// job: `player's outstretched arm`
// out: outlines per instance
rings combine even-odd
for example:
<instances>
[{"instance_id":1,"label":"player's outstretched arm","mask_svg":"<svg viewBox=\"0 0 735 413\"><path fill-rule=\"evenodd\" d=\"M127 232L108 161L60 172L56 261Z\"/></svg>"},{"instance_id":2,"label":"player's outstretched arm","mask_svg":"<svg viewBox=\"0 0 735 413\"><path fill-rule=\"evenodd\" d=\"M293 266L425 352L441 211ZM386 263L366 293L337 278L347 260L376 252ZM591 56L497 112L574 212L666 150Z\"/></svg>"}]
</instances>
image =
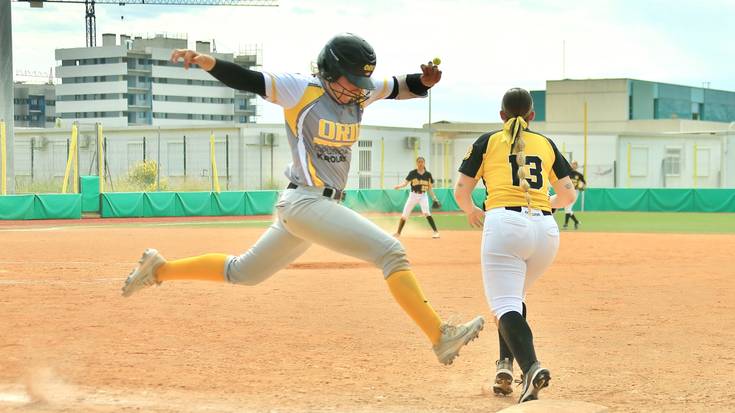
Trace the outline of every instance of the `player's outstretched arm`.
<instances>
[{"instance_id":1,"label":"player's outstretched arm","mask_svg":"<svg viewBox=\"0 0 735 413\"><path fill-rule=\"evenodd\" d=\"M226 85L231 88L249 92L264 96L265 94L265 79L261 72L250 70L231 62L220 60L205 54L186 49L177 49L172 52L171 59L171 63L177 63L181 60L186 70L194 63Z\"/></svg>"},{"instance_id":2,"label":"player's outstretched arm","mask_svg":"<svg viewBox=\"0 0 735 413\"><path fill-rule=\"evenodd\" d=\"M399 184L395 186L394 185L394 189L400 189L408 185L409 183L409 181L405 181L401 184Z\"/></svg>"},{"instance_id":3,"label":"player's outstretched arm","mask_svg":"<svg viewBox=\"0 0 735 413\"><path fill-rule=\"evenodd\" d=\"M463 174L464 173L459 173L459 178L455 187L454 193L455 199L460 208L466 213L469 224L474 227L483 227L484 211L475 206L472 200L472 192L478 181L478 179L473 178Z\"/></svg>"},{"instance_id":4,"label":"player's outstretched arm","mask_svg":"<svg viewBox=\"0 0 735 413\"><path fill-rule=\"evenodd\" d=\"M394 99L398 100L425 97L428 95L428 90L435 85L441 80L442 73L438 66L432 62L421 65L421 73L417 73L397 76L392 76L392 82L388 83L388 87L384 89L384 82L378 79L374 80L376 89L381 92L372 94L366 104L382 99Z\"/></svg>"},{"instance_id":5,"label":"player's outstretched arm","mask_svg":"<svg viewBox=\"0 0 735 413\"><path fill-rule=\"evenodd\" d=\"M550 197L550 203L552 208L564 208L576 201L576 191L574 190L574 186L570 178L567 176L552 183L555 194Z\"/></svg>"}]
</instances>

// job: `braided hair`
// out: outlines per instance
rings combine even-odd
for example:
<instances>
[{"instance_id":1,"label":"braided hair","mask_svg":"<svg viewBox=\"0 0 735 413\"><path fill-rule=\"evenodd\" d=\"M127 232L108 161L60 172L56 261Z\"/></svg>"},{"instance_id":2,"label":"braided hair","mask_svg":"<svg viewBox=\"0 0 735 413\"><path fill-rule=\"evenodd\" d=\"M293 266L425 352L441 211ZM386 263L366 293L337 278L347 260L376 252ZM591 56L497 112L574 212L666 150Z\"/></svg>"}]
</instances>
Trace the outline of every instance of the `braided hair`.
<instances>
[{"instance_id":1,"label":"braided hair","mask_svg":"<svg viewBox=\"0 0 735 413\"><path fill-rule=\"evenodd\" d=\"M520 88L512 88L505 93L502 100L502 110L507 118L503 128L510 145L510 153L515 154L518 167L517 172L520 187L523 189L528 209L531 207L530 185L526 178L526 171L525 142L523 138L523 132L528 126L528 117L533 111L533 101L531 95L527 90Z\"/></svg>"}]
</instances>

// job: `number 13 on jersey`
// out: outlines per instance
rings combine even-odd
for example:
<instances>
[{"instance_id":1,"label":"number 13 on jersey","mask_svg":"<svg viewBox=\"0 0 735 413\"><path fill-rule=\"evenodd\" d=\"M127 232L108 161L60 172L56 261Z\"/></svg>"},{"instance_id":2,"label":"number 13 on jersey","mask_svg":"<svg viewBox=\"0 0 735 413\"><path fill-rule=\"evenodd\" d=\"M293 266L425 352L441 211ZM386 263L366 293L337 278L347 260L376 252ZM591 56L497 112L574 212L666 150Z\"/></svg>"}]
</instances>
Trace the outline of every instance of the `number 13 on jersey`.
<instances>
[{"instance_id":1,"label":"number 13 on jersey","mask_svg":"<svg viewBox=\"0 0 735 413\"><path fill-rule=\"evenodd\" d=\"M541 159L537 156L531 155L526 155L526 165L529 166L529 172L527 180L532 189L541 189L543 186L543 180ZM518 176L518 166L515 153L508 156L511 165L512 179L512 185L516 186L520 186L520 182Z\"/></svg>"}]
</instances>

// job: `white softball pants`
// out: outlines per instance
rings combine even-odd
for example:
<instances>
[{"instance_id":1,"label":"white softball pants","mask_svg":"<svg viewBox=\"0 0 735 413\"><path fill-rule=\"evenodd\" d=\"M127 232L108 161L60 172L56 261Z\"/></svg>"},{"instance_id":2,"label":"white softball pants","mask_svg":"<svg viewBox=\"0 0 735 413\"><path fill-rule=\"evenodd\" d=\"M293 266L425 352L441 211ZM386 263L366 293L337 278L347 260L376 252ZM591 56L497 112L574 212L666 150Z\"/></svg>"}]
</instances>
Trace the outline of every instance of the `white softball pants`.
<instances>
[{"instance_id":1,"label":"white softball pants","mask_svg":"<svg viewBox=\"0 0 735 413\"><path fill-rule=\"evenodd\" d=\"M496 208L486 212L485 217L481 250L481 261L485 293L490 307L498 320L508 312L515 311L521 314L526 290L538 279L554 260L559 246L559 229L552 215L543 216L540 211L522 212L511 211L504 208Z\"/></svg>"},{"instance_id":2,"label":"white softball pants","mask_svg":"<svg viewBox=\"0 0 735 413\"><path fill-rule=\"evenodd\" d=\"M421 194L411 191L409 197L406 202L402 214L402 218L407 219L410 215L416 204L419 204L422 212L425 216L431 215L428 198L428 194L425 192Z\"/></svg>"},{"instance_id":3,"label":"white softball pants","mask_svg":"<svg viewBox=\"0 0 735 413\"><path fill-rule=\"evenodd\" d=\"M305 187L294 189L285 189L276 204L276 214L274 222L251 248L240 256L229 256L225 263L225 276L228 282L247 285L255 285L265 280L289 264L305 252L314 243L324 246L334 251L370 262L382 269L385 278L397 271L410 268L404 249L400 242L364 217L337 202L322 195L323 188Z\"/></svg>"},{"instance_id":4,"label":"white softball pants","mask_svg":"<svg viewBox=\"0 0 735 413\"><path fill-rule=\"evenodd\" d=\"M575 196L574 201L564 208L565 215L566 214L574 214L573 208L579 195L579 193L576 189L575 192Z\"/></svg>"}]
</instances>

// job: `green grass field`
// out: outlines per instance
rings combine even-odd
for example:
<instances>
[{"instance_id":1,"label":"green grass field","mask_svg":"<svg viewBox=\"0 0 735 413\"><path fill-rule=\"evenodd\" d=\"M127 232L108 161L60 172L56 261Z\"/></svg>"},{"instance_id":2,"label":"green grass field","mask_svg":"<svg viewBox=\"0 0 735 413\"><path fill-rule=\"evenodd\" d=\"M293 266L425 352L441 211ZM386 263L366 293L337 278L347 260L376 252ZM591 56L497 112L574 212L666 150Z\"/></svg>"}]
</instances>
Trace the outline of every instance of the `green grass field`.
<instances>
[{"instance_id":1,"label":"green grass field","mask_svg":"<svg viewBox=\"0 0 735 413\"><path fill-rule=\"evenodd\" d=\"M659 233L735 233L735 213L661 213L631 212L579 212L575 214L581 222L579 231L598 232ZM238 221L191 221L156 223L152 222L129 223L121 224L123 226L175 226L198 227L239 227L262 228L266 227L271 223L270 219L249 219ZM464 214L437 214L435 218L439 230L474 230L468 226ZM399 218L397 214L387 215L365 214L372 220L382 227L388 229L393 228L397 223ZM416 228L424 228L428 229L428 225L423 217L415 214L410 219L409 226ZM561 212L556 212L555 217L560 226L563 222L565 215Z\"/></svg>"},{"instance_id":2,"label":"green grass field","mask_svg":"<svg viewBox=\"0 0 735 413\"><path fill-rule=\"evenodd\" d=\"M635 212L581 212L575 214L581 223L578 231L601 232L687 233L735 233L735 214L715 213L657 213ZM439 229L464 230L470 230L464 215L454 214L442 214L434 216ZM387 220L396 222L398 217L377 216L370 218L378 222ZM556 212L555 217L560 228L564 220L564 212ZM410 219L416 224L426 225L422 217L415 216ZM573 224L570 219L570 227L573 232Z\"/></svg>"}]
</instances>

